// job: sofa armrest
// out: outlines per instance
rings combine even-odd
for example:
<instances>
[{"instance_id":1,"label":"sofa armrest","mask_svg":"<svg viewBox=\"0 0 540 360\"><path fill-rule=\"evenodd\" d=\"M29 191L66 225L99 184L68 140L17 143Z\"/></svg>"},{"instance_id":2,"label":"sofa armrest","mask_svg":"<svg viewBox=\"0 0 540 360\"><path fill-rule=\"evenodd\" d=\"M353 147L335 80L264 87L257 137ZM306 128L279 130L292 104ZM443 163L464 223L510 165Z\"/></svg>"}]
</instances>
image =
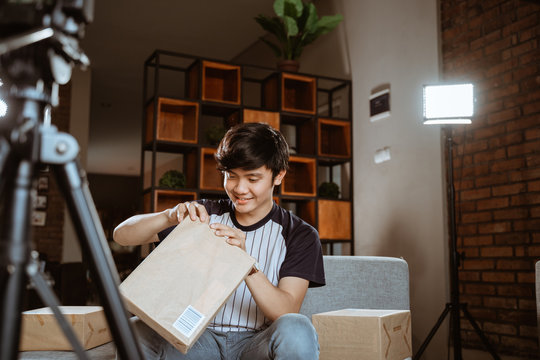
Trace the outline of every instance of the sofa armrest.
<instances>
[{"instance_id":1,"label":"sofa armrest","mask_svg":"<svg viewBox=\"0 0 540 360\"><path fill-rule=\"evenodd\" d=\"M309 288L300 311L299 312L309 317L313 314L323 312L348 308L375 309L409 310L410 306L409 297L409 273L408 266L405 260L399 258L372 256L324 256L324 263L326 278L326 286L318 288Z\"/></svg>"}]
</instances>

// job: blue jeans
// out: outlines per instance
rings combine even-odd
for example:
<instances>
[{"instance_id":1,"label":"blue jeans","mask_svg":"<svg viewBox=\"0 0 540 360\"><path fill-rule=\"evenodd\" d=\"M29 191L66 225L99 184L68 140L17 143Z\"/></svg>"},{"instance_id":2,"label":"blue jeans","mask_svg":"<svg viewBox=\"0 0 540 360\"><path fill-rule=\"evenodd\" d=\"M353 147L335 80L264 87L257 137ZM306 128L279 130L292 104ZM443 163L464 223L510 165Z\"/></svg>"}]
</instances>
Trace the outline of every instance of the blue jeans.
<instances>
[{"instance_id":1,"label":"blue jeans","mask_svg":"<svg viewBox=\"0 0 540 360\"><path fill-rule=\"evenodd\" d=\"M319 359L319 347L317 334L309 319L301 314L285 314L272 323L268 328L259 332L250 331L236 332L220 332L207 328L198 340L185 355L180 352L140 320L135 320L135 327L139 336L141 348L146 359L201 360L211 360L215 359L232 360L287 359L293 360L297 359L302 360Z\"/></svg>"}]
</instances>

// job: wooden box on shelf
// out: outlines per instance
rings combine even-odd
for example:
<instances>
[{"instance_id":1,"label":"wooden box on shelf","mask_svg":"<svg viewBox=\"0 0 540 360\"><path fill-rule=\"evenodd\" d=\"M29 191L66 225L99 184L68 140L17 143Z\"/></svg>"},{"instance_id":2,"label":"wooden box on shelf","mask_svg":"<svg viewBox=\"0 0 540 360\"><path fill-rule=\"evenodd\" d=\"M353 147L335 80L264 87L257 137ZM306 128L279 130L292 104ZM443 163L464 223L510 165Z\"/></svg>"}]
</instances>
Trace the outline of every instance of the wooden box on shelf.
<instances>
[{"instance_id":1,"label":"wooden box on shelf","mask_svg":"<svg viewBox=\"0 0 540 360\"><path fill-rule=\"evenodd\" d=\"M269 124L269 125L278 130L280 129L280 117L278 112L266 111L257 110L249 109L243 109L243 123L249 123L260 122Z\"/></svg>"},{"instance_id":2,"label":"wooden box on shelf","mask_svg":"<svg viewBox=\"0 0 540 360\"><path fill-rule=\"evenodd\" d=\"M319 156L326 156L347 158L351 157L351 129L349 121L345 121L320 118L319 121L319 143L318 152Z\"/></svg>"},{"instance_id":3,"label":"wooden box on shelf","mask_svg":"<svg viewBox=\"0 0 540 360\"><path fill-rule=\"evenodd\" d=\"M175 99L159 97L157 101L157 117L156 140L163 141L193 143L197 142L199 107L199 103ZM154 101L147 106L146 119L146 143L153 141L154 125Z\"/></svg>"},{"instance_id":4,"label":"wooden box on shelf","mask_svg":"<svg viewBox=\"0 0 540 360\"><path fill-rule=\"evenodd\" d=\"M201 148L200 165L200 189L209 190L223 190L223 186L222 175L220 171L218 171L216 167L217 165L214 155L217 149L211 148Z\"/></svg>"},{"instance_id":5,"label":"wooden box on shelf","mask_svg":"<svg viewBox=\"0 0 540 360\"><path fill-rule=\"evenodd\" d=\"M307 200L287 199L282 199L283 207L290 210L294 213L299 217L311 225L316 227L316 202L313 200ZM294 209L291 209L290 203L294 203Z\"/></svg>"},{"instance_id":6,"label":"wooden box on shelf","mask_svg":"<svg viewBox=\"0 0 540 360\"><path fill-rule=\"evenodd\" d=\"M331 200L323 199L318 199L318 229L320 238L327 240L348 240L352 239L351 232L351 203L347 201Z\"/></svg>"},{"instance_id":7,"label":"wooden box on shelf","mask_svg":"<svg viewBox=\"0 0 540 360\"><path fill-rule=\"evenodd\" d=\"M201 84L201 92L200 96L202 100L226 103L239 105L241 101L241 71L240 66L203 60L193 65L189 70L188 77L187 91L190 98L199 98L199 84ZM202 78L199 83L199 71ZM202 70L199 69L202 64Z\"/></svg>"},{"instance_id":8,"label":"wooden box on shelf","mask_svg":"<svg viewBox=\"0 0 540 360\"><path fill-rule=\"evenodd\" d=\"M297 196L315 196L316 192L316 162L314 158L308 158L293 156L291 156L289 160L289 169L283 181L282 188L282 195Z\"/></svg>"},{"instance_id":9,"label":"wooden box on shelf","mask_svg":"<svg viewBox=\"0 0 540 360\"><path fill-rule=\"evenodd\" d=\"M282 73L281 92L281 106L283 111L295 112L311 114L315 114L316 110L316 78L286 73Z\"/></svg>"},{"instance_id":10,"label":"wooden box on shelf","mask_svg":"<svg viewBox=\"0 0 540 360\"><path fill-rule=\"evenodd\" d=\"M196 199L196 194L193 192L177 190L170 190L158 189L154 190L153 205L153 211L152 208L152 192L149 192L144 195L144 213L153 212L157 212L174 207L179 203L187 201L191 201Z\"/></svg>"}]
</instances>

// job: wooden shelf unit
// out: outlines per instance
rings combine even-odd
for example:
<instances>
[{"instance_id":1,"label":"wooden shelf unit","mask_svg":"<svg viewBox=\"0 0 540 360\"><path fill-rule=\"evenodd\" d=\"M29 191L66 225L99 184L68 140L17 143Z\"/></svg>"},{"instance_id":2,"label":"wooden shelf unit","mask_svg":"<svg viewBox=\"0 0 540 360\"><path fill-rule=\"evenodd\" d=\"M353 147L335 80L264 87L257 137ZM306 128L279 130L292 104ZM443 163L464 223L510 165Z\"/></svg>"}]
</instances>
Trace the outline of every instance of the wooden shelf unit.
<instances>
[{"instance_id":1,"label":"wooden shelf unit","mask_svg":"<svg viewBox=\"0 0 540 360\"><path fill-rule=\"evenodd\" d=\"M182 58L178 66L164 66L168 78L175 70L182 74L172 77L179 80L180 91L173 94L168 92L174 85L168 80L166 90L160 89L160 68L162 52L158 49L145 63L144 106L141 164L141 176L146 174L146 184L143 189L143 207L145 212L159 211L174 206L179 202L205 198L216 199L225 197L222 174L217 170L214 156L216 144L209 142L208 133L220 126L227 129L241 122L264 122L281 131L288 141L291 151L288 172L280 186L275 188L273 199L284 208L289 209L318 230L325 253L333 254L335 244L346 244L337 248L350 249L350 254L354 253L352 190L352 134L351 81L347 80L306 74L281 72L274 69L234 64L187 55L166 52L165 56ZM182 163L174 168L186 174L186 189L165 189L158 186L158 178L166 169L157 163L156 152L183 154ZM334 180L340 187L339 199L329 199L318 196L318 184ZM153 154L145 173L144 154ZM154 177L148 182L148 172Z\"/></svg>"}]
</instances>

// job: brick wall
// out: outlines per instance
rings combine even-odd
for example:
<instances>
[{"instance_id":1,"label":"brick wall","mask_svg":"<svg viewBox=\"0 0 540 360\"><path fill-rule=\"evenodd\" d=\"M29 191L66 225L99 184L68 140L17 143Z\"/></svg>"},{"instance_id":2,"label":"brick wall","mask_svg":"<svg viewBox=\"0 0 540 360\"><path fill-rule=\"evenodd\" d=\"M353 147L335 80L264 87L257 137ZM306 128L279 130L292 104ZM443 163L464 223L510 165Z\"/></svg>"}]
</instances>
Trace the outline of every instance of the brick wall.
<instances>
[{"instance_id":1,"label":"brick wall","mask_svg":"<svg viewBox=\"0 0 540 360\"><path fill-rule=\"evenodd\" d=\"M38 176L48 178L49 185L48 190L42 190L37 193L47 196L46 221L45 226L33 226L33 242L36 250L42 254L46 255L48 261L61 262L62 253L64 214L65 202L58 188L52 172L40 172ZM59 131L67 132L69 128L70 112L71 86L70 83L60 87L60 103L52 112L52 123L58 127Z\"/></svg>"},{"instance_id":2,"label":"brick wall","mask_svg":"<svg viewBox=\"0 0 540 360\"><path fill-rule=\"evenodd\" d=\"M540 5L531 1L506 0L441 0L441 16L443 77L445 81L469 81L474 82L477 100L473 125L454 127L452 131L456 146L454 155L459 251L465 254L460 273L462 300L468 303L470 311L500 354L511 354L529 358L538 358L534 273L534 263L540 259L540 70L539 61ZM479 340L467 321L462 319L464 347L481 348Z\"/></svg>"}]
</instances>

